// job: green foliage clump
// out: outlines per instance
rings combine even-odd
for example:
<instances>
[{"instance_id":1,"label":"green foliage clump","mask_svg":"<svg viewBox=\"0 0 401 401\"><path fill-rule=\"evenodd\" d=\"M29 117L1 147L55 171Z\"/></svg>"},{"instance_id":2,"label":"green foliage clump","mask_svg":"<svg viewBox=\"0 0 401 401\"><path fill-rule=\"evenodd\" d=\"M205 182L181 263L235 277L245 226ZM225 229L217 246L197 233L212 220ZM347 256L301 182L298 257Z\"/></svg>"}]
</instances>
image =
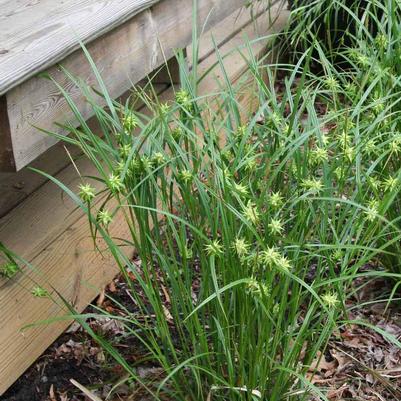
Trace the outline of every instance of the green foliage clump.
<instances>
[{"instance_id":1,"label":"green foliage clump","mask_svg":"<svg viewBox=\"0 0 401 401\"><path fill-rule=\"evenodd\" d=\"M90 329L82 318L82 324L154 399L201 400L209 399L234 400L266 399L270 401L303 400L312 392L325 401L325 395L306 379L310 366L324 348L334 330L347 322L346 298L351 281L369 264L376 263L399 272L401 231L399 195L401 174L399 156L401 151L399 49L401 31L393 1L381 11L387 16L376 35L363 28L364 22L354 15L358 27L350 45L342 54L348 65L346 71L334 63L317 40L295 65L275 65L250 57L249 69L254 81L259 108L254 116L245 114L238 101L242 80L236 87L227 81L221 93L205 99L198 96L196 69L191 74L182 66L182 86L173 102L163 105L153 101L143 92L139 94L153 112L150 117L134 112L128 103L123 105L111 100L97 73L109 111L98 106L90 89L82 87L99 121L103 136L95 136L75 107L76 118L83 124L80 129L68 127L72 136L60 138L78 146L97 169L100 201L91 184L82 184L77 195L53 178L87 214L93 237L101 235L127 281L137 310L120 319L127 333L136 338L144 351L144 361L163 369L162 377L152 382L143 381L136 372L136 366L123 359L117 350ZM111 227L116 215L124 221L131 236L123 242L137 249L140 265L127 258L119 238L113 238ZM317 77L311 72L310 65L314 57L319 57L323 73ZM277 90L276 77L284 72L283 89ZM326 112L318 113L316 105L323 105ZM73 100L60 88L71 105Z\"/></svg>"}]
</instances>

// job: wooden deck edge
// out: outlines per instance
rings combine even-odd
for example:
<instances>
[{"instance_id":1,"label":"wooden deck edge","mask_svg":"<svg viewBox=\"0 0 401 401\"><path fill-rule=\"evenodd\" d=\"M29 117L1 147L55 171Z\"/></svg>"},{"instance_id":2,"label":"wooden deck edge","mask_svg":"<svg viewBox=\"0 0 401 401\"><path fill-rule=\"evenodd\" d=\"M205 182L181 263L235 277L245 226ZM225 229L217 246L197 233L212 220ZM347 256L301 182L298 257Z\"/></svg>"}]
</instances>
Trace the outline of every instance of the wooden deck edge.
<instances>
[{"instance_id":1,"label":"wooden deck edge","mask_svg":"<svg viewBox=\"0 0 401 401\"><path fill-rule=\"evenodd\" d=\"M173 56L176 49L184 48L191 42L192 34L193 1L187 0L170 0L160 2L138 14L133 18L87 45L88 50L95 62L113 98L121 95L131 86L131 82L136 82L149 74ZM59 90L56 90L54 84L43 76L35 76L6 92L7 102L7 111L14 158L13 162L17 171L25 166L58 141L54 138L43 134L36 127L48 130L55 130L59 133L66 133L61 127L55 127L53 122L78 124L71 110ZM217 1L213 0L197 0L197 14L199 27L208 30L236 10L246 4L246 0ZM60 63L70 73L83 79L89 84L98 87L95 75L85 55L80 49L64 58ZM84 98L58 65L47 68L46 73L58 82L70 95L85 119L90 118L92 111Z\"/></svg>"},{"instance_id":2,"label":"wooden deck edge","mask_svg":"<svg viewBox=\"0 0 401 401\"><path fill-rule=\"evenodd\" d=\"M0 317L3 328L0 333L0 396L60 334L70 323L65 321L49 325L40 325L24 331L20 331L24 325L62 314L61 308L46 299L33 298L30 291L37 280L46 287L50 284L54 287L79 310L83 310L87 304L92 301L103 286L112 280L116 273L116 269L112 259L108 257L102 257L93 251L93 244L88 231L87 218L74 208L73 204L60 190L50 183L46 183L0 221L0 240L39 269L27 272L10 281L0 281ZM231 80L235 82L242 77L248 66L240 53L233 53L226 60L227 72ZM201 85L199 93L208 94L214 92L218 87L221 72L218 67ZM245 115L257 106L252 90L251 84L239 99ZM70 166L58 173L56 177L73 189L78 181L74 167ZM224 54L241 42L244 37L241 33L221 47L220 52ZM94 175L94 169L85 159L76 161L82 175ZM112 234L124 238L128 233L123 223L115 220ZM217 59L211 56L198 67L206 71ZM257 43L254 47L255 55L264 54L266 43ZM174 90L170 89L162 93L163 101L172 98Z\"/></svg>"},{"instance_id":3,"label":"wooden deck edge","mask_svg":"<svg viewBox=\"0 0 401 401\"><path fill-rule=\"evenodd\" d=\"M49 149L32 162L30 165L17 172L10 173L0 172L0 191L3 195L0 199L0 219L8 213L31 194L46 182L46 178L35 173L29 170L30 167L45 171L49 174L53 175L62 171L70 162L63 143L58 143ZM217 47L221 47L231 38L236 35L250 23L252 16L246 10L242 9L241 11L236 11L202 36L199 51L199 55L200 63L209 57L214 51L214 46L211 39L212 35ZM77 157L77 150L67 145L68 150L73 157ZM163 71L157 82L162 83L163 78L171 78ZM260 15L261 10L257 9L255 14ZM191 59L190 49L188 49L189 59ZM2 141L0 138L0 149L4 149L1 145ZM231 31L229 37L227 37L227 31ZM166 79L164 83L172 84Z\"/></svg>"}]
</instances>

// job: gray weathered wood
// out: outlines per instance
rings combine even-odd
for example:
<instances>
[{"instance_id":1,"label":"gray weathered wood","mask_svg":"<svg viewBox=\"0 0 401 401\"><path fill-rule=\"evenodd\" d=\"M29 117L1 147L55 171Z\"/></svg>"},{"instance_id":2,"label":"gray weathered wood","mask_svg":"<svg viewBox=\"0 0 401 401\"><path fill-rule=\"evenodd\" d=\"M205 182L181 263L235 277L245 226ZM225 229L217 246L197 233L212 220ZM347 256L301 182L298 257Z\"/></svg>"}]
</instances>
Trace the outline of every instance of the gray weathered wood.
<instances>
[{"instance_id":1,"label":"gray weathered wood","mask_svg":"<svg viewBox=\"0 0 401 401\"><path fill-rule=\"evenodd\" d=\"M26 80L40 71L55 64L79 47L79 40L86 42L91 41L125 22L135 15L159 1L160 0L66 0L0 0L0 94L3 94L18 84Z\"/></svg>"},{"instance_id":2,"label":"gray weathered wood","mask_svg":"<svg viewBox=\"0 0 401 401\"><path fill-rule=\"evenodd\" d=\"M191 42L192 28L193 2L189 0L163 0L142 12L120 26L90 43L88 48L103 77L112 97L118 96L129 88L134 83L141 79L174 55L176 49L184 47ZM50 130L55 130L54 122L76 124L73 115L63 97L53 83L41 77L33 77L7 92L7 111L12 142L15 167L19 170L33 160L56 142L55 139L40 133L34 126ZM198 0L198 21L200 28L207 22L205 29L210 28L246 3L246 0ZM63 66L72 73L79 76L92 85L96 84L91 68L81 50L77 50L62 61ZM93 112L79 90L67 79L56 65L47 70L70 94L85 119L89 118ZM58 132L63 133L59 127Z\"/></svg>"}]
</instances>

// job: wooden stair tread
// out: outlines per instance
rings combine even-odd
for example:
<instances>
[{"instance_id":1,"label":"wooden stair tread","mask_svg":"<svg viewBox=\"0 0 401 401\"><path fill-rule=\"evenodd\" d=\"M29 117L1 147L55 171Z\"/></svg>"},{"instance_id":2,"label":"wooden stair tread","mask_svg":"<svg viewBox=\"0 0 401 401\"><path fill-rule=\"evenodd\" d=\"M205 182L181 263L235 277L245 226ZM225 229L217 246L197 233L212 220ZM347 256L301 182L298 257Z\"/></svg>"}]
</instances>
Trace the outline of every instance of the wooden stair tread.
<instances>
[{"instance_id":1,"label":"wooden stair tread","mask_svg":"<svg viewBox=\"0 0 401 401\"><path fill-rule=\"evenodd\" d=\"M4 93L37 73L58 62L78 48L80 40L86 43L98 37L120 25L140 12L158 2L158 0L0 0L0 95Z\"/></svg>"}]
</instances>

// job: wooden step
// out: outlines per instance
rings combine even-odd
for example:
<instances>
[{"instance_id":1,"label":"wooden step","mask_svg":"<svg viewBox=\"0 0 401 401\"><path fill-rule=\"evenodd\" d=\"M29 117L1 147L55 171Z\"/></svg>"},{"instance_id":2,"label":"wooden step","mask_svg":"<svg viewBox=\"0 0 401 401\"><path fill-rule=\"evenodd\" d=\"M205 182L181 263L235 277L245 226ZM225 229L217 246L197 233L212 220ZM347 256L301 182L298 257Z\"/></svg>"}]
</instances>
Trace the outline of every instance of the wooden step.
<instances>
[{"instance_id":1,"label":"wooden step","mask_svg":"<svg viewBox=\"0 0 401 401\"><path fill-rule=\"evenodd\" d=\"M36 299L29 293L36 282L47 288L54 287L81 312L107 282L111 281L117 271L112 259L108 256L101 256L93 251L93 244L89 233L87 220L68 197L51 182L46 182L26 199L0 220L0 241L35 266L33 270L26 269L11 280L0 279L0 318L2 328L0 332L0 395L4 392L43 352L62 332L69 325L68 320L48 325L39 325L21 332L21 328L28 324L62 315L64 310L47 299ZM244 43L246 38L250 39L272 32L262 15L257 23L248 24L227 41L223 39L229 37L233 29L233 16L229 21L225 35L221 25L215 32L220 38L221 45L219 51L222 55L229 54L225 59L226 72L232 84L241 85L241 93L239 100L244 118L254 111L258 104L251 78L247 73L247 51L244 47L241 53L233 51L236 47ZM216 65L217 57L213 52L199 64L199 71L206 71L215 66L199 88L200 95L208 95L218 92L224 84L220 65ZM56 174L56 178L75 191L79 181L74 166L70 165ZM112 234L124 239L128 234L124 222L117 219L113 222ZM92 175L96 173L94 169L86 159L80 159L75 162L82 175ZM255 43L251 46L254 57L258 57L264 54L269 42L264 40ZM166 101L174 96L173 87L161 92L161 101ZM277 21L273 29L280 29L288 17L283 13ZM211 34L202 39L205 48L213 48Z\"/></svg>"},{"instance_id":2,"label":"wooden step","mask_svg":"<svg viewBox=\"0 0 401 401\"><path fill-rule=\"evenodd\" d=\"M91 109L84 98L59 68L59 63L71 73L80 77L92 85L97 86L96 80L91 68L79 46L79 40L86 41L87 47L98 67L112 97L120 96L134 83L138 82L173 56L176 49L185 48L191 41L192 32L193 0L39 0L34 2L30 0L0 0L0 22L6 29L0 32L0 67L0 171L20 170L57 142L54 138L42 134L36 127L65 133L62 129L54 126L54 122L78 124L62 95L52 82L36 73L45 72L51 76L71 95L84 118L91 118ZM208 30L247 2L247 0L218 1L214 0L197 0L196 12L199 28Z\"/></svg>"}]
</instances>

